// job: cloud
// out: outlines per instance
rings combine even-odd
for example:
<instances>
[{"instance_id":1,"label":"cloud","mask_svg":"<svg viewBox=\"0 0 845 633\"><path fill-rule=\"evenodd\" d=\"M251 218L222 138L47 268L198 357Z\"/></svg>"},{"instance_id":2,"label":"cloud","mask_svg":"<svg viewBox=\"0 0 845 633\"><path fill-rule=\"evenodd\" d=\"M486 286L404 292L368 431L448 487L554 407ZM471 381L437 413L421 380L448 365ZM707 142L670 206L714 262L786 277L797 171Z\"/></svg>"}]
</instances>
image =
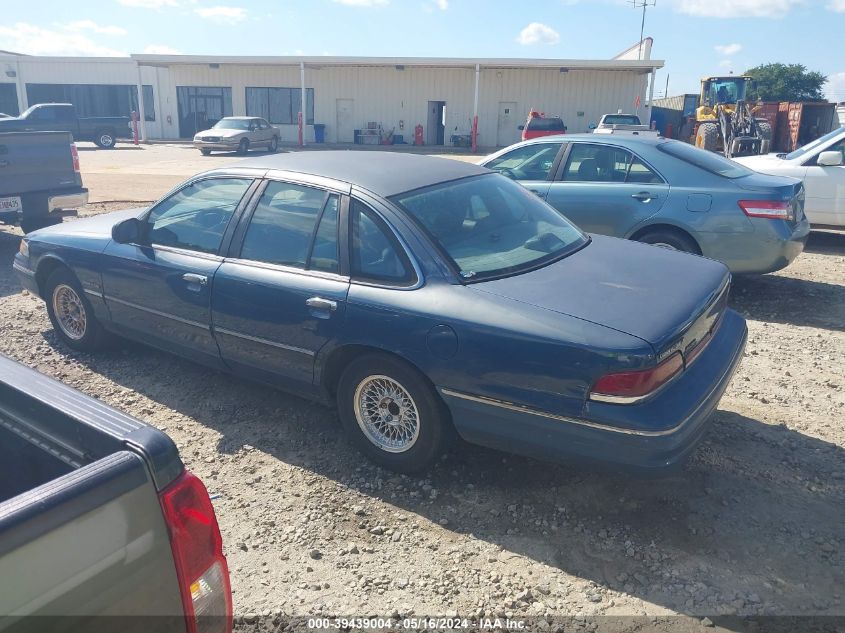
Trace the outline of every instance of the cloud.
<instances>
[{"instance_id":1,"label":"cloud","mask_svg":"<svg viewBox=\"0 0 845 633\"><path fill-rule=\"evenodd\" d=\"M547 25L536 22L532 22L520 31L520 33L516 41L522 45L545 44L553 45L559 42L560 38L559 34L553 29Z\"/></svg>"},{"instance_id":2,"label":"cloud","mask_svg":"<svg viewBox=\"0 0 845 633\"><path fill-rule=\"evenodd\" d=\"M448 9L449 5L449 1L447 0L434 0L435 3L438 8L444 11Z\"/></svg>"},{"instance_id":3,"label":"cloud","mask_svg":"<svg viewBox=\"0 0 845 633\"><path fill-rule=\"evenodd\" d=\"M824 87L825 96L831 101L838 102L845 102L845 72L839 72L828 75L828 80Z\"/></svg>"},{"instance_id":4,"label":"cloud","mask_svg":"<svg viewBox=\"0 0 845 633\"><path fill-rule=\"evenodd\" d=\"M734 55L742 50L742 45L737 43L731 43L733 44L719 45L714 46L715 50L722 55L727 56Z\"/></svg>"},{"instance_id":5,"label":"cloud","mask_svg":"<svg viewBox=\"0 0 845 633\"><path fill-rule=\"evenodd\" d=\"M3 43L5 48L21 53L32 55L61 56L126 56L127 52L114 49L97 43L82 33L51 30L23 22L19 22L11 26L0 25L0 39Z\"/></svg>"},{"instance_id":6,"label":"cloud","mask_svg":"<svg viewBox=\"0 0 845 633\"><path fill-rule=\"evenodd\" d=\"M118 0L119 4L130 7L150 9L160 9L166 6L173 7L178 6L177 0Z\"/></svg>"},{"instance_id":7,"label":"cloud","mask_svg":"<svg viewBox=\"0 0 845 633\"><path fill-rule=\"evenodd\" d=\"M831 1L827 4L827 8L832 11L840 13L845 13L845 0L829 0Z\"/></svg>"},{"instance_id":8,"label":"cloud","mask_svg":"<svg viewBox=\"0 0 845 633\"><path fill-rule=\"evenodd\" d=\"M181 51L167 45L157 44L150 44L145 47L143 51L145 54L164 55L176 55L181 54Z\"/></svg>"},{"instance_id":9,"label":"cloud","mask_svg":"<svg viewBox=\"0 0 845 633\"><path fill-rule=\"evenodd\" d=\"M333 2L347 6L362 7L367 7L384 6L388 4L390 0L333 0Z\"/></svg>"},{"instance_id":10,"label":"cloud","mask_svg":"<svg viewBox=\"0 0 845 633\"><path fill-rule=\"evenodd\" d=\"M71 22L64 26L65 29L73 31L80 31L87 30L106 35L121 36L127 34L127 30L122 27L109 25L107 26L102 26L89 19L88 19Z\"/></svg>"},{"instance_id":11,"label":"cloud","mask_svg":"<svg viewBox=\"0 0 845 633\"><path fill-rule=\"evenodd\" d=\"M219 6L213 7L204 7L196 8L195 12L201 17L215 22L233 24L243 21L246 17L246 9L239 7Z\"/></svg>"},{"instance_id":12,"label":"cloud","mask_svg":"<svg viewBox=\"0 0 845 633\"><path fill-rule=\"evenodd\" d=\"M747 17L780 18L784 16L794 7L804 4L806 0L669 0L676 11L687 14L700 17L734 18ZM837 3L843 0L830 0Z\"/></svg>"}]
</instances>

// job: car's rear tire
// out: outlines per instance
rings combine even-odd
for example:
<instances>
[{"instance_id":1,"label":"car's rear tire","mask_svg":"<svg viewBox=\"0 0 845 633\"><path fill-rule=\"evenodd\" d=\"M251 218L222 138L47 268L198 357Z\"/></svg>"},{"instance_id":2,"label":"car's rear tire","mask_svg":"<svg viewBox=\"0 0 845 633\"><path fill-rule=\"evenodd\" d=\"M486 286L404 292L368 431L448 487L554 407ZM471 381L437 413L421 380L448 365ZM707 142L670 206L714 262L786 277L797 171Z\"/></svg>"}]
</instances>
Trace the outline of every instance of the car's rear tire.
<instances>
[{"instance_id":1,"label":"car's rear tire","mask_svg":"<svg viewBox=\"0 0 845 633\"><path fill-rule=\"evenodd\" d=\"M97 146L103 149L111 149L115 147L116 141L113 131L107 130L100 130L95 133L94 141Z\"/></svg>"},{"instance_id":2,"label":"car's rear tire","mask_svg":"<svg viewBox=\"0 0 845 633\"><path fill-rule=\"evenodd\" d=\"M273 153L277 152L278 148L279 140L277 136L273 136L273 137L269 144L267 149L269 153Z\"/></svg>"},{"instance_id":3,"label":"car's rear tire","mask_svg":"<svg viewBox=\"0 0 845 633\"><path fill-rule=\"evenodd\" d=\"M249 150L249 141L244 138L239 143L237 151L238 154L245 155Z\"/></svg>"},{"instance_id":4,"label":"car's rear tire","mask_svg":"<svg viewBox=\"0 0 845 633\"><path fill-rule=\"evenodd\" d=\"M92 352L103 348L108 341L108 335L96 318L92 307L75 275L66 268L59 268L50 274L44 287L44 296L47 306L48 315L56 333L63 343L76 350L87 352Z\"/></svg>"},{"instance_id":5,"label":"car's rear tire","mask_svg":"<svg viewBox=\"0 0 845 633\"><path fill-rule=\"evenodd\" d=\"M700 124L697 132L695 145L698 147L706 150L715 152L717 148L718 134L718 126L714 123L707 122Z\"/></svg>"},{"instance_id":6,"label":"car's rear tire","mask_svg":"<svg viewBox=\"0 0 845 633\"><path fill-rule=\"evenodd\" d=\"M693 254L700 254L700 250L694 240L690 237L682 232L665 229L658 229L646 232L638 236L635 241L637 241L672 250L676 250Z\"/></svg>"},{"instance_id":7,"label":"car's rear tire","mask_svg":"<svg viewBox=\"0 0 845 633\"><path fill-rule=\"evenodd\" d=\"M203 156L207 156L211 154L211 150L209 149L200 149L200 151Z\"/></svg>"},{"instance_id":8,"label":"car's rear tire","mask_svg":"<svg viewBox=\"0 0 845 633\"><path fill-rule=\"evenodd\" d=\"M354 445L379 466L402 473L416 473L430 468L445 451L451 438L451 425L446 408L431 385L418 371L399 359L385 354L372 353L354 359L344 370L337 385L337 403L340 420Z\"/></svg>"}]
</instances>

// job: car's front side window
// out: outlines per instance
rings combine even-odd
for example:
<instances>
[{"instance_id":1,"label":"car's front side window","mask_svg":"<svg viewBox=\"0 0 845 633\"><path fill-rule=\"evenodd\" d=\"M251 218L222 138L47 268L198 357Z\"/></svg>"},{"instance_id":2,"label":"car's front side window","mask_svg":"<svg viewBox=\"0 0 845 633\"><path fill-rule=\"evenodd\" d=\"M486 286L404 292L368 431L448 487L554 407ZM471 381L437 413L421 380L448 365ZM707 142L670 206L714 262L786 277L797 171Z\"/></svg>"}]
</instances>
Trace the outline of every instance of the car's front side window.
<instances>
[{"instance_id":1,"label":"car's front side window","mask_svg":"<svg viewBox=\"0 0 845 633\"><path fill-rule=\"evenodd\" d=\"M267 185L250 220L241 250L241 258L268 263L302 268L306 267L313 234L327 195L324 190L285 182L271 181Z\"/></svg>"},{"instance_id":2,"label":"car's front side window","mask_svg":"<svg viewBox=\"0 0 845 633\"><path fill-rule=\"evenodd\" d=\"M180 248L207 253L215 253L219 250L225 230L252 180L244 178L217 178L197 181L188 185L161 202L153 208L146 220L146 240L149 244Z\"/></svg>"},{"instance_id":3,"label":"car's front side window","mask_svg":"<svg viewBox=\"0 0 845 633\"><path fill-rule=\"evenodd\" d=\"M562 143L534 143L519 147L492 160L484 166L515 180L546 180L548 177Z\"/></svg>"}]
</instances>

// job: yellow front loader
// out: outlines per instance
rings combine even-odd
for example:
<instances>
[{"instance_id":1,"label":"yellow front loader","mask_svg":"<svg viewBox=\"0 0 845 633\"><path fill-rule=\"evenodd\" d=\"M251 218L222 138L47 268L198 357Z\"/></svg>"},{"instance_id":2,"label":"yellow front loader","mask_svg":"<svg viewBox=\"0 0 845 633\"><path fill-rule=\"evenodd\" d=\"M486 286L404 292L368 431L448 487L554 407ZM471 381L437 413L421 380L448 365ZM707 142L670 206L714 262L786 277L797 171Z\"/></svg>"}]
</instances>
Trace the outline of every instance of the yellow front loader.
<instances>
[{"instance_id":1,"label":"yellow front loader","mask_svg":"<svg viewBox=\"0 0 845 633\"><path fill-rule=\"evenodd\" d=\"M772 127L765 119L754 118L759 106L750 106L746 100L747 90L752 81L751 77L744 76L707 77L701 81L700 104L696 111L695 145L708 151L721 152L727 157L764 154L769 152L772 138Z\"/></svg>"}]
</instances>

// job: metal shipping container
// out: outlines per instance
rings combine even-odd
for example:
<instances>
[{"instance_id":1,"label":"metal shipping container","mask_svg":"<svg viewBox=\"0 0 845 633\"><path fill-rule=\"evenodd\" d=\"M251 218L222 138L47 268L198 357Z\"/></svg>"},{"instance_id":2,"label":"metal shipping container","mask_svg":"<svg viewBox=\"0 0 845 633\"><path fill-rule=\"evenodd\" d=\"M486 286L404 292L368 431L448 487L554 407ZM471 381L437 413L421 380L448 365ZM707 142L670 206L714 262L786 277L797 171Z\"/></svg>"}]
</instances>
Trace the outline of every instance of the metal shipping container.
<instances>
[{"instance_id":1,"label":"metal shipping container","mask_svg":"<svg viewBox=\"0 0 845 633\"><path fill-rule=\"evenodd\" d=\"M825 134L835 127L835 104L826 102L780 102L777 121L775 150L781 152L790 152Z\"/></svg>"}]
</instances>

